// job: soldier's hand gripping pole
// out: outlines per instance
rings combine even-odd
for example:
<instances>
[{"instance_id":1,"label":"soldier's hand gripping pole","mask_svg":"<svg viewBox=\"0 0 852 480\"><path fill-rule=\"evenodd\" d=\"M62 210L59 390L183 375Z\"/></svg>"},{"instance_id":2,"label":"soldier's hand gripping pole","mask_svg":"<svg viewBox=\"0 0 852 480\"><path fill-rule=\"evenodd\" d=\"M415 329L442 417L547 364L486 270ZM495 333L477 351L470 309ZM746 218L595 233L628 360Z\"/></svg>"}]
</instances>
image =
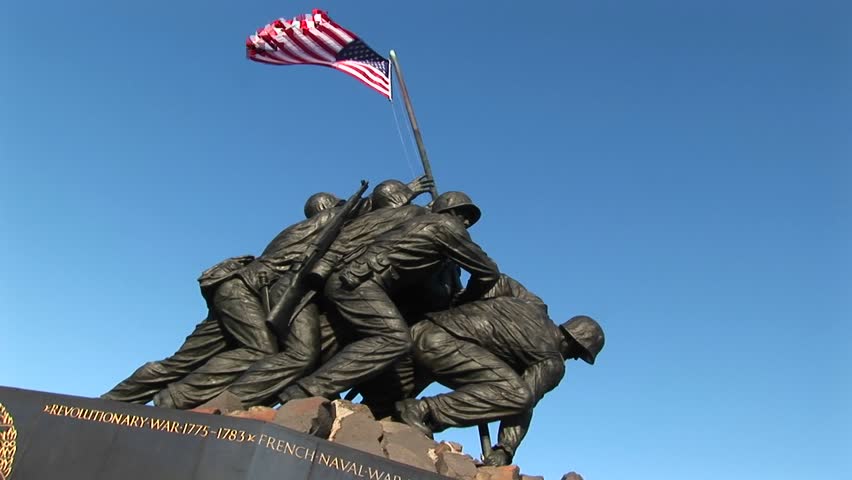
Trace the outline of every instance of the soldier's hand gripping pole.
<instances>
[{"instance_id":1,"label":"soldier's hand gripping pole","mask_svg":"<svg viewBox=\"0 0 852 480\"><path fill-rule=\"evenodd\" d=\"M344 223L354 212L368 186L368 182L362 179L360 189L351 196L311 243L301 257L294 265L287 274L277 281L287 283L286 289L269 313L267 321L270 327L281 339L288 333L293 316L298 312L298 308L310 290L308 279L308 274L327 251L330 246L337 237Z\"/></svg>"}]
</instances>

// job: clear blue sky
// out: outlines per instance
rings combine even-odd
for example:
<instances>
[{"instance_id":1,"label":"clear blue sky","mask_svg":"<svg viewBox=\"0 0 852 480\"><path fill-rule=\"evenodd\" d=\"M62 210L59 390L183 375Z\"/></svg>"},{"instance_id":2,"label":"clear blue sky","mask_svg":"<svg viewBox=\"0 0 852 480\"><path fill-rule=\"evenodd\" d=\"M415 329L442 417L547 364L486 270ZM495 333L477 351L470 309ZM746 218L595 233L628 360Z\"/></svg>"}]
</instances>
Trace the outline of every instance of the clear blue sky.
<instances>
[{"instance_id":1,"label":"clear blue sky","mask_svg":"<svg viewBox=\"0 0 852 480\"><path fill-rule=\"evenodd\" d=\"M737 479L852 478L852 393L850 360L852 272L852 5L843 1L566 1L540 2L472 1L151 1L143 2L33 0L6 3L0 22L0 384L90 397L104 392L142 363L170 354L206 312L195 280L201 271L225 257L259 252L280 229L300 219L304 200L318 190L350 194L362 179L410 178L421 169L410 142L406 158L388 101L342 73L316 67L270 67L244 59L244 37L270 20L323 8L379 51L398 50L440 190L466 189L485 213L470 233L505 270L544 298L557 322L582 312L596 317L607 330L607 344L595 367L571 362L562 384L538 405L533 426L516 459L526 472L554 479L572 469L590 479ZM475 429L445 434L478 451Z\"/></svg>"}]
</instances>

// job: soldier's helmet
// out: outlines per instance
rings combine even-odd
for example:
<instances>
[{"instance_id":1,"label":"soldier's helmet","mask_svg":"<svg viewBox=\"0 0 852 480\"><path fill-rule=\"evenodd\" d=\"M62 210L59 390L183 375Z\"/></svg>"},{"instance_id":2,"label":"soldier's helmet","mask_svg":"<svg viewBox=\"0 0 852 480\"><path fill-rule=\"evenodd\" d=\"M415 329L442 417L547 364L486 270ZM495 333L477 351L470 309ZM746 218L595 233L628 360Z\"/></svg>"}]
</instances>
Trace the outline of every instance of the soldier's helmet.
<instances>
[{"instance_id":1,"label":"soldier's helmet","mask_svg":"<svg viewBox=\"0 0 852 480\"><path fill-rule=\"evenodd\" d=\"M333 194L325 192L319 192L309 197L304 206L304 214L306 218L310 218L323 211L343 203L343 201Z\"/></svg>"},{"instance_id":2,"label":"soldier's helmet","mask_svg":"<svg viewBox=\"0 0 852 480\"><path fill-rule=\"evenodd\" d=\"M580 357L586 362L593 365L596 357L603 347L605 342L604 332L599 324L594 320L587 316L575 316L559 326L561 330L575 340L584 350Z\"/></svg>"},{"instance_id":3,"label":"soldier's helmet","mask_svg":"<svg viewBox=\"0 0 852 480\"><path fill-rule=\"evenodd\" d=\"M408 204L413 197L413 193L407 185L398 180L386 180L375 187L372 194L372 208L375 209L389 207L399 207Z\"/></svg>"},{"instance_id":4,"label":"soldier's helmet","mask_svg":"<svg viewBox=\"0 0 852 480\"><path fill-rule=\"evenodd\" d=\"M432 210L435 214L452 210L458 210L468 219L471 226L477 222L481 216L481 211L472 201L468 195L462 192L456 191L449 191L438 196L432 203Z\"/></svg>"}]
</instances>

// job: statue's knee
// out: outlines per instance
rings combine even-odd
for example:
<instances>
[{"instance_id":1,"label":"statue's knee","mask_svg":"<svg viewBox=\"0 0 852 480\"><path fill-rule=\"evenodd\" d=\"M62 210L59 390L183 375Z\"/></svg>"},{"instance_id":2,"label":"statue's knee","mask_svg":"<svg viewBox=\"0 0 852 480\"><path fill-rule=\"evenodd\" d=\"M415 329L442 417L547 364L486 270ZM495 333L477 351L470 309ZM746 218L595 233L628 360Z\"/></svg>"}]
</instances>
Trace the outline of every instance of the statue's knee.
<instances>
[{"instance_id":1,"label":"statue's knee","mask_svg":"<svg viewBox=\"0 0 852 480\"><path fill-rule=\"evenodd\" d=\"M410 328L410 334L415 341L416 342L433 342L436 335L441 333L442 329L429 320L424 320L417 323Z\"/></svg>"},{"instance_id":2,"label":"statue's knee","mask_svg":"<svg viewBox=\"0 0 852 480\"><path fill-rule=\"evenodd\" d=\"M534 402L533 394L529 388L521 379L504 382L501 382L502 395L509 405L506 405L517 413L525 411L532 407Z\"/></svg>"},{"instance_id":3,"label":"statue's knee","mask_svg":"<svg viewBox=\"0 0 852 480\"><path fill-rule=\"evenodd\" d=\"M446 344L446 339L441 335L436 335L436 331L434 325L427 321L416 324L411 330L411 334L414 352L416 357L428 357L430 353L439 350L441 346Z\"/></svg>"},{"instance_id":4,"label":"statue's knee","mask_svg":"<svg viewBox=\"0 0 852 480\"><path fill-rule=\"evenodd\" d=\"M407 329L403 329L391 332L385 337L387 342L387 348L397 354L402 355L409 353L412 349L413 345L412 337Z\"/></svg>"},{"instance_id":5,"label":"statue's knee","mask_svg":"<svg viewBox=\"0 0 852 480\"><path fill-rule=\"evenodd\" d=\"M176 404L173 397L168 389L164 389L154 395L153 402L156 407L165 408L176 408Z\"/></svg>"},{"instance_id":6,"label":"statue's knee","mask_svg":"<svg viewBox=\"0 0 852 480\"><path fill-rule=\"evenodd\" d=\"M305 368L310 365L316 364L320 358L320 354L319 350L312 348L292 348L292 347L286 350L286 354L288 358L288 362L299 368Z\"/></svg>"},{"instance_id":7,"label":"statue's knee","mask_svg":"<svg viewBox=\"0 0 852 480\"><path fill-rule=\"evenodd\" d=\"M520 411L525 411L533 407L534 399L533 395L531 391L526 385L522 385L518 392L519 399L518 400Z\"/></svg>"}]
</instances>

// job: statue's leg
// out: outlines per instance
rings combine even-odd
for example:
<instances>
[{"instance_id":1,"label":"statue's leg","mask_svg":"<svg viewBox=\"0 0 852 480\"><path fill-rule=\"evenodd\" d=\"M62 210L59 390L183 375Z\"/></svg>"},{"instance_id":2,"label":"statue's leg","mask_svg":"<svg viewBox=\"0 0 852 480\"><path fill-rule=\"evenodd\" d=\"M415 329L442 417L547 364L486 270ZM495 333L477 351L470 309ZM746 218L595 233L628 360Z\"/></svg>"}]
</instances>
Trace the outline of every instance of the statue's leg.
<instances>
[{"instance_id":1,"label":"statue's leg","mask_svg":"<svg viewBox=\"0 0 852 480\"><path fill-rule=\"evenodd\" d=\"M327 362L345 345L349 343L353 340L351 332L336 316L334 312L323 311L319 317L319 327L321 351L321 355L319 361L320 365Z\"/></svg>"},{"instance_id":2,"label":"statue's leg","mask_svg":"<svg viewBox=\"0 0 852 480\"><path fill-rule=\"evenodd\" d=\"M310 396L332 397L376 376L410 351L411 341L408 325L393 302L378 283L368 281L352 290L341 289L339 278L334 274L327 283L326 296L334 306L341 320L358 338L344 347L314 373L295 383Z\"/></svg>"},{"instance_id":3,"label":"statue's leg","mask_svg":"<svg viewBox=\"0 0 852 480\"><path fill-rule=\"evenodd\" d=\"M454 391L422 399L428 406L430 427L436 432L451 427L470 426L518 414L529 408L532 402L532 394L520 375L506 363L487 350L473 343L461 340L451 335L445 330L429 321L419 323L413 330L415 361L440 383Z\"/></svg>"},{"instance_id":4,"label":"statue's leg","mask_svg":"<svg viewBox=\"0 0 852 480\"><path fill-rule=\"evenodd\" d=\"M213 300L216 315L226 336L237 347L215 355L194 371L182 379L170 384L167 391L171 398L163 404L180 409L193 408L213 398L238 378L255 362L278 351L276 338L266 325L266 311L258 298L240 279L236 278L223 283L218 287Z\"/></svg>"},{"instance_id":5,"label":"statue's leg","mask_svg":"<svg viewBox=\"0 0 852 480\"><path fill-rule=\"evenodd\" d=\"M320 356L320 340L319 310L316 304L310 303L294 318L287 336L284 340L279 353L265 357L254 364L226 390L237 396L245 407L258 405L271 406L277 401L275 395L295 381L303 377L315 368Z\"/></svg>"},{"instance_id":6,"label":"statue's leg","mask_svg":"<svg viewBox=\"0 0 852 480\"><path fill-rule=\"evenodd\" d=\"M144 404L149 402L157 392L165 388L169 384L182 378L211 358L226 349L228 345L218 322L210 312L207 318L196 326L194 330L175 353L166 359L147 363L140 367L130 376L100 397L105 399Z\"/></svg>"},{"instance_id":7,"label":"statue's leg","mask_svg":"<svg viewBox=\"0 0 852 480\"><path fill-rule=\"evenodd\" d=\"M413 359L410 355L406 355L395 363L389 368L374 378L355 387L362 396L362 403L367 405L371 410L376 418L383 418L393 415L395 402L407 398L414 398L428 386L429 382L418 376Z\"/></svg>"}]
</instances>

